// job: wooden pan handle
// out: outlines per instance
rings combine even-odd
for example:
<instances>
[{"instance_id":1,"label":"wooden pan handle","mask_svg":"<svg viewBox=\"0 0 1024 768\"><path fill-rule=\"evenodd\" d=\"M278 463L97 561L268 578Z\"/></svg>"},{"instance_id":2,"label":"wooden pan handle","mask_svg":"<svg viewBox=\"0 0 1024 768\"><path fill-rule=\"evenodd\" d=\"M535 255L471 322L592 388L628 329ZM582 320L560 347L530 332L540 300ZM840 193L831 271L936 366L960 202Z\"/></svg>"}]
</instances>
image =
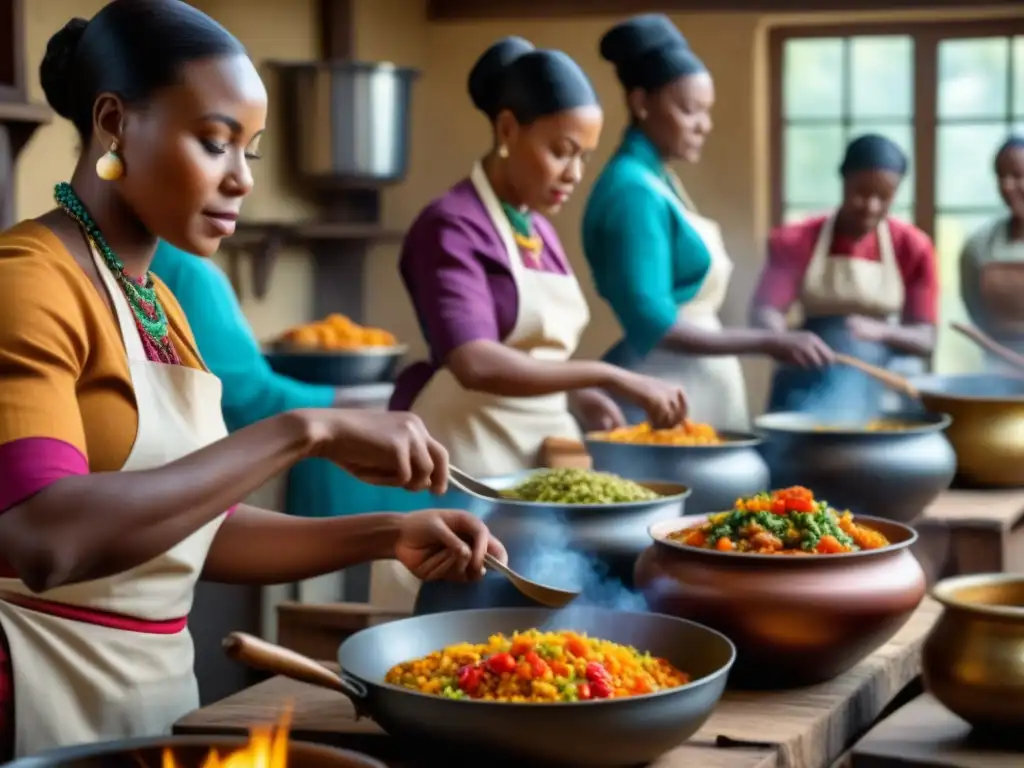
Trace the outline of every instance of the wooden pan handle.
<instances>
[{"instance_id":1,"label":"wooden pan handle","mask_svg":"<svg viewBox=\"0 0 1024 768\"><path fill-rule=\"evenodd\" d=\"M838 353L835 357L836 362L856 368L866 374L875 378L890 388L915 399L919 398L919 392L907 379L888 370L878 367L846 354Z\"/></svg>"},{"instance_id":2,"label":"wooden pan handle","mask_svg":"<svg viewBox=\"0 0 1024 768\"><path fill-rule=\"evenodd\" d=\"M226 637L222 644L227 656L252 668L284 676L302 682L340 692L351 698L358 700L366 695L365 689L355 683L342 677L310 658L283 647L242 632L233 632Z\"/></svg>"},{"instance_id":3,"label":"wooden pan handle","mask_svg":"<svg viewBox=\"0 0 1024 768\"><path fill-rule=\"evenodd\" d=\"M951 322L951 327L956 331L969 339L979 346L1021 371L1024 371L1024 355L1019 354L994 340L993 338L976 327L958 322Z\"/></svg>"}]
</instances>

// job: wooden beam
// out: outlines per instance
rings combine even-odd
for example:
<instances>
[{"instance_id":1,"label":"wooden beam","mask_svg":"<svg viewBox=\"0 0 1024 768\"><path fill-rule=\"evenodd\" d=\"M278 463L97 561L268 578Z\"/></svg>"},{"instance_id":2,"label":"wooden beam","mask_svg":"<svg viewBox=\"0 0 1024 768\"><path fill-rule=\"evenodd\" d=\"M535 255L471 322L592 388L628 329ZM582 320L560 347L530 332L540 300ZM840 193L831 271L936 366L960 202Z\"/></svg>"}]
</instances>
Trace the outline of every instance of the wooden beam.
<instances>
[{"instance_id":1,"label":"wooden beam","mask_svg":"<svg viewBox=\"0 0 1024 768\"><path fill-rule=\"evenodd\" d=\"M428 0L428 19L437 21L530 18L564 18L601 15L612 16L624 16L653 11L672 13L703 12L756 12L767 13L848 11L867 10L901 10L927 8L945 9L954 8L968 9L978 7L979 3L968 0L651 0L642 3L635 0ZM986 7L1019 5L1022 0L983 0Z\"/></svg>"}]
</instances>

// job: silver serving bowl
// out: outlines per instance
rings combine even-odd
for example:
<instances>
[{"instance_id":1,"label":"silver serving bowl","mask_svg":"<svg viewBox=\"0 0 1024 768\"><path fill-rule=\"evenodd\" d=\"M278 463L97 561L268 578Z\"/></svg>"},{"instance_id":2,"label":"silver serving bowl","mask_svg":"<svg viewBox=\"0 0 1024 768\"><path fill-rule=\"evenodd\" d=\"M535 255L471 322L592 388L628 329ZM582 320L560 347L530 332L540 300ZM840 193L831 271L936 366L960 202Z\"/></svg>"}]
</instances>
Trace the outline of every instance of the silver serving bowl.
<instances>
[{"instance_id":1,"label":"silver serving bowl","mask_svg":"<svg viewBox=\"0 0 1024 768\"><path fill-rule=\"evenodd\" d=\"M307 383L346 387L390 382L394 381L401 361L408 349L406 345L387 347L371 347L353 350L309 350L279 345L275 345L266 350L265 357L273 370L282 375Z\"/></svg>"}]
</instances>

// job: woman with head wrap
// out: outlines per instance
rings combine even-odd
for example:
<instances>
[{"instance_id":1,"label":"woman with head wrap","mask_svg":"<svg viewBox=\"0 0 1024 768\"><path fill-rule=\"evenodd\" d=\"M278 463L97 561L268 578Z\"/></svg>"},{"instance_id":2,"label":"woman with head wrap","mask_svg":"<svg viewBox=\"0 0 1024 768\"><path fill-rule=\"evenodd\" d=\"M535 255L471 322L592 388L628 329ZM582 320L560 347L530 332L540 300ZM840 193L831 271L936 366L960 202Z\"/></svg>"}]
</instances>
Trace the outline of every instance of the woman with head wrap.
<instances>
[{"instance_id":1,"label":"woman with head wrap","mask_svg":"<svg viewBox=\"0 0 1024 768\"><path fill-rule=\"evenodd\" d=\"M723 328L718 316L733 269L717 223L700 215L668 163L674 160L696 163L712 126L710 112L715 98L711 76L674 25L664 15L650 14L633 18L608 30L600 43L601 55L613 63L626 94L631 121L619 148L599 177L589 199L583 221L583 244L599 294L608 302L623 328L623 339L606 355L606 360L685 386L693 418L724 429L743 430L749 426L746 392L738 354L769 354L780 359L814 365L828 360L828 350L811 334Z\"/></svg>"},{"instance_id":2,"label":"woman with head wrap","mask_svg":"<svg viewBox=\"0 0 1024 768\"><path fill-rule=\"evenodd\" d=\"M1024 135L1015 135L1006 140L995 156L995 169L1001 195L1010 215L1000 217L972 234L963 248L960 259L962 297L971 322L1020 354L1024 354Z\"/></svg>"},{"instance_id":3,"label":"woman with head wrap","mask_svg":"<svg viewBox=\"0 0 1024 768\"><path fill-rule=\"evenodd\" d=\"M392 410L412 410L448 450L453 464L480 478L510 475L536 466L545 437L579 437L578 418L586 429L621 424L621 414L601 388L639 404L658 425L678 424L686 412L681 389L599 362L570 359L589 320L588 307L551 224L541 215L556 213L579 183L587 160L598 142L604 116L591 84L578 65L562 52L536 49L522 38L506 38L492 45L475 64L468 79L471 99L492 123L493 147L465 178L427 206L410 228L401 251L400 269L430 351L430 359L407 368L400 375L391 404ZM469 588L449 597L430 596L425 586L417 611L492 603L498 599L486 592L482 597ZM382 568L372 578L371 601L395 603L383 596ZM492 584L500 592L515 594L499 576Z\"/></svg>"},{"instance_id":4,"label":"woman with head wrap","mask_svg":"<svg viewBox=\"0 0 1024 768\"><path fill-rule=\"evenodd\" d=\"M926 234L912 225L889 217L888 211L907 170L907 158L899 147L885 137L868 133L849 143L840 170L843 182L843 202L834 212L774 229L769 238L767 259L754 298L752 311L754 323L771 330L787 329L786 313L798 302L803 314L803 329L816 333L837 353L844 353L885 368L901 357L929 358L936 340L938 285L934 247ZM815 412L823 417L850 420L872 419L883 409L885 390L876 380L849 366L835 365L818 371L779 367L773 381L768 410Z\"/></svg>"}]
</instances>

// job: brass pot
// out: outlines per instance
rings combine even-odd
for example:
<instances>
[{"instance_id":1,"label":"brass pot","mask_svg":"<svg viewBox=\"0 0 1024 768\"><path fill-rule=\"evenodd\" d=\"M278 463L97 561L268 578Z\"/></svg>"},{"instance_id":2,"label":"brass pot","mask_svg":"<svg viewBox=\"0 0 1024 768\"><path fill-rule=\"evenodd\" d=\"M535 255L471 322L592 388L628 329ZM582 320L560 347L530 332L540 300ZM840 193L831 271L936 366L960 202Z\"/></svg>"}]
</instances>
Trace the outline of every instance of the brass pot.
<instances>
[{"instance_id":1,"label":"brass pot","mask_svg":"<svg viewBox=\"0 0 1024 768\"><path fill-rule=\"evenodd\" d=\"M934 413L947 414L953 419L945 434L957 454L957 481L980 487L1024 487L1024 377L977 374L952 376L930 376L913 379L911 383L918 390L924 408Z\"/></svg>"},{"instance_id":2,"label":"brass pot","mask_svg":"<svg viewBox=\"0 0 1024 768\"><path fill-rule=\"evenodd\" d=\"M933 597L944 605L944 611L923 644L922 671L925 687L948 709L977 728L997 730L1020 729L1024 724L1024 575L994 573L960 576L940 581L932 590Z\"/></svg>"},{"instance_id":3,"label":"brass pot","mask_svg":"<svg viewBox=\"0 0 1024 768\"><path fill-rule=\"evenodd\" d=\"M655 543L640 555L634 580L654 611L692 620L721 631L736 644L738 655L730 680L731 686L755 688L788 688L828 681L848 670L891 638L906 622L925 596L925 574L910 549L918 536L911 528L891 520L858 515L857 521L886 535L892 545L882 549L843 554L800 557L721 552L678 544L665 538L670 532L705 522L707 516L691 516L652 525L649 531Z\"/></svg>"}]
</instances>

